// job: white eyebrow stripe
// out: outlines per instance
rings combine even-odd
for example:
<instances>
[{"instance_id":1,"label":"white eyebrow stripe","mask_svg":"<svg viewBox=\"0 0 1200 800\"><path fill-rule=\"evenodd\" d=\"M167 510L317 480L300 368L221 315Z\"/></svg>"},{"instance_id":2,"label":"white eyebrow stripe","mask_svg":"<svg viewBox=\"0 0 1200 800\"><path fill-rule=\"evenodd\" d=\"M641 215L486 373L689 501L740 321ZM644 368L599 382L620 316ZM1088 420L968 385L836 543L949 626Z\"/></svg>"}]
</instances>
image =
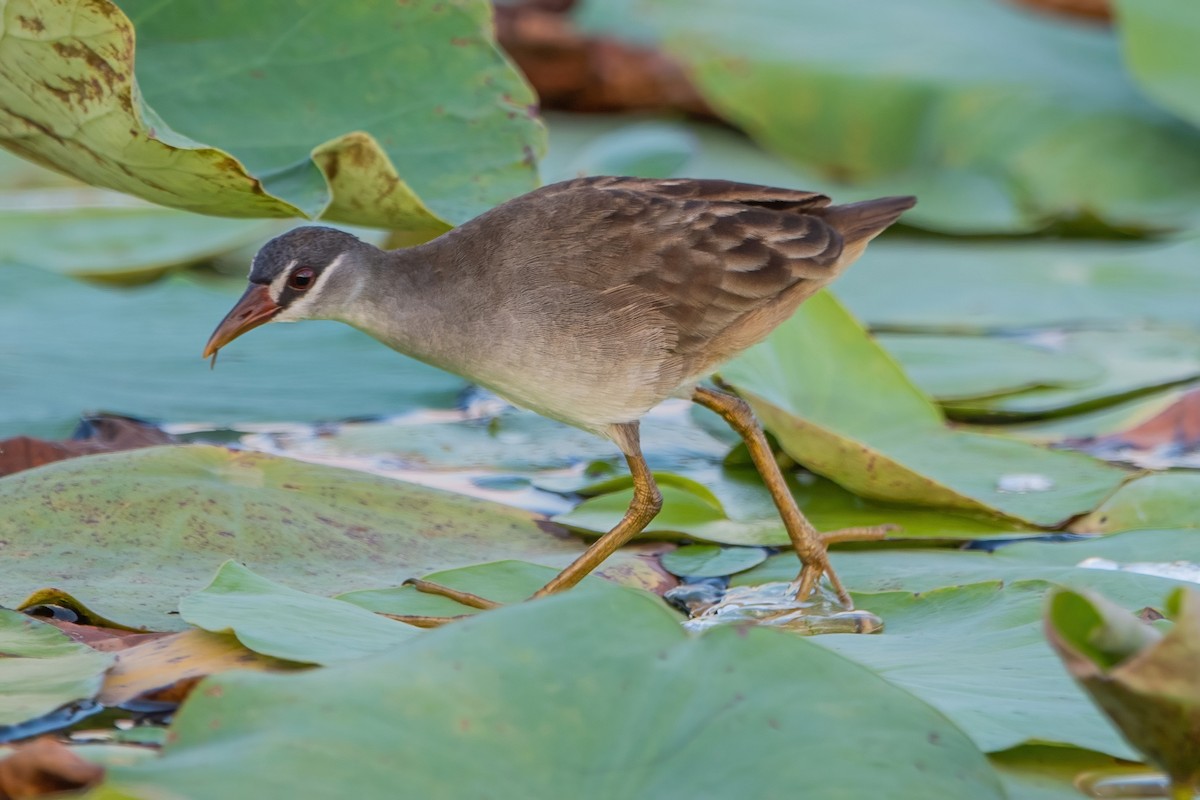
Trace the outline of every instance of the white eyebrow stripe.
<instances>
[{"instance_id":1,"label":"white eyebrow stripe","mask_svg":"<svg viewBox=\"0 0 1200 800\"><path fill-rule=\"evenodd\" d=\"M278 304L286 281L293 267L298 263L298 259L293 259L270 284L268 288L268 292L272 300Z\"/></svg>"},{"instance_id":2,"label":"white eyebrow stripe","mask_svg":"<svg viewBox=\"0 0 1200 800\"><path fill-rule=\"evenodd\" d=\"M313 285L302 295L275 317L276 321L288 322L307 318L306 309L315 302L329 276L338 268L345 258L346 253L341 253L321 271ZM283 276L287 276L291 268L296 263L294 260L284 272Z\"/></svg>"}]
</instances>

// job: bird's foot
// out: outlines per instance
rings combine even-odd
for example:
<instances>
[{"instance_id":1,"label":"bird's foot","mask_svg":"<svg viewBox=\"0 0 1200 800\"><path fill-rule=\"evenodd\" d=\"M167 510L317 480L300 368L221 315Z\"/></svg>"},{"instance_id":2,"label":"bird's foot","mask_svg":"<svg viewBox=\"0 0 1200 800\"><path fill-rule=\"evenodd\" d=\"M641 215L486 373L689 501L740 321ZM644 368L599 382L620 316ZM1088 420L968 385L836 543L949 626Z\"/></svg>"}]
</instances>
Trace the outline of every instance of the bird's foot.
<instances>
[{"instance_id":1,"label":"bird's foot","mask_svg":"<svg viewBox=\"0 0 1200 800\"><path fill-rule=\"evenodd\" d=\"M683 624L691 630L703 630L722 624L750 624L780 628L804 635L835 633L875 633L883 630L883 620L867 610L847 608L833 592L819 586L803 601L797 600L797 583L776 582L754 586L742 586L729 589L718 602L701 610Z\"/></svg>"},{"instance_id":2,"label":"bird's foot","mask_svg":"<svg viewBox=\"0 0 1200 800\"><path fill-rule=\"evenodd\" d=\"M877 541L885 539L888 535L900 529L898 525L890 524L882 525L846 528L820 534L819 539L821 546L818 553L798 553L802 563L802 567L793 584L795 588L795 600L799 603L806 602L818 586L821 576L825 575L841 604L848 610L853 610L853 602L848 592L829 562L827 548L830 544L866 541Z\"/></svg>"}]
</instances>

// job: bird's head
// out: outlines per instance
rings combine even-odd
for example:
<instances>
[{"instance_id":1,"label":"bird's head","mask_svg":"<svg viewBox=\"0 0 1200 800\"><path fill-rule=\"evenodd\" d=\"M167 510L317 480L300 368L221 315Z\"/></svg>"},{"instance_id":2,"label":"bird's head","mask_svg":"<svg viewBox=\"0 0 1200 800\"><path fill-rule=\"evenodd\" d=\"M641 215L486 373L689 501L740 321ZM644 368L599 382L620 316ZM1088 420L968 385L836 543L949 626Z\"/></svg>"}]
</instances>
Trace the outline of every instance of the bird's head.
<instances>
[{"instance_id":1,"label":"bird's head","mask_svg":"<svg viewBox=\"0 0 1200 800\"><path fill-rule=\"evenodd\" d=\"M375 249L350 234L333 228L309 226L294 229L271 240L259 250L252 263L247 290L213 332L204 350L204 358L215 356L218 350L245 332L271 321L294 321L337 317L339 313L356 295L363 271L360 265Z\"/></svg>"}]
</instances>

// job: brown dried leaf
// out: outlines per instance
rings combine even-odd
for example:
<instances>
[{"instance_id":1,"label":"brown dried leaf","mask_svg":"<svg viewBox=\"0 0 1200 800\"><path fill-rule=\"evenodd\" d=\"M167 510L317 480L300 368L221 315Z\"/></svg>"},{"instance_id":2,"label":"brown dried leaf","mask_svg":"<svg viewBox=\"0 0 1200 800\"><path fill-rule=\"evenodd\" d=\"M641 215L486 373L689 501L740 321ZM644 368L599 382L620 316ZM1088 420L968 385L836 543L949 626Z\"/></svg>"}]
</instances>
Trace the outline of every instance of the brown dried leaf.
<instances>
[{"instance_id":1,"label":"brown dried leaf","mask_svg":"<svg viewBox=\"0 0 1200 800\"><path fill-rule=\"evenodd\" d=\"M147 697L166 702L180 702L200 678L230 670L283 671L297 669L299 665L255 653L242 646L234 636L193 629L147 641L119 653L115 665L109 670L97 699L104 705L120 705L136 698Z\"/></svg>"},{"instance_id":2,"label":"brown dried leaf","mask_svg":"<svg viewBox=\"0 0 1200 800\"><path fill-rule=\"evenodd\" d=\"M1167 773L1178 790L1200 787L1200 669L1200 593L1181 587L1168 597L1167 607L1176 624L1162 636L1132 615L1093 593L1061 590L1052 596L1045 624L1047 636L1073 676L1134 746Z\"/></svg>"},{"instance_id":3,"label":"brown dried leaf","mask_svg":"<svg viewBox=\"0 0 1200 800\"><path fill-rule=\"evenodd\" d=\"M32 798L89 787L99 782L104 774L104 769L79 757L63 744L50 737L43 737L18 746L13 754L0 762L0 800L17 800L21 798Z\"/></svg>"},{"instance_id":4,"label":"brown dried leaf","mask_svg":"<svg viewBox=\"0 0 1200 800\"><path fill-rule=\"evenodd\" d=\"M84 420L91 432L87 438L58 441L48 441L25 436L20 436L0 441L0 477L57 461L79 456L173 443L176 439L160 429L135 419L113 415L99 415Z\"/></svg>"}]
</instances>

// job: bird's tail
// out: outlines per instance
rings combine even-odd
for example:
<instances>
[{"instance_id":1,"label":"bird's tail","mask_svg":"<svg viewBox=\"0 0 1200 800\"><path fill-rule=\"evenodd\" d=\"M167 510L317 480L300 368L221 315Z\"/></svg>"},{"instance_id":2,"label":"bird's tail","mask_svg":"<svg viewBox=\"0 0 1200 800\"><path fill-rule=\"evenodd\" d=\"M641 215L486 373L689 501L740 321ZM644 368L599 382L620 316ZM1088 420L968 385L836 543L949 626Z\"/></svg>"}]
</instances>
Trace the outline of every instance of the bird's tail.
<instances>
[{"instance_id":1,"label":"bird's tail","mask_svg":"<svg viewBox=\"0 0 1200 800\"><path fill-rule=\"evenodd\" d=\"M830 206L824 209L823 216L833 227L839 231L847 242L868 242L895 222L903 212L913 207L917 201L914 196L892 196L843 205Z\"/></svg>"}]
</instances>

